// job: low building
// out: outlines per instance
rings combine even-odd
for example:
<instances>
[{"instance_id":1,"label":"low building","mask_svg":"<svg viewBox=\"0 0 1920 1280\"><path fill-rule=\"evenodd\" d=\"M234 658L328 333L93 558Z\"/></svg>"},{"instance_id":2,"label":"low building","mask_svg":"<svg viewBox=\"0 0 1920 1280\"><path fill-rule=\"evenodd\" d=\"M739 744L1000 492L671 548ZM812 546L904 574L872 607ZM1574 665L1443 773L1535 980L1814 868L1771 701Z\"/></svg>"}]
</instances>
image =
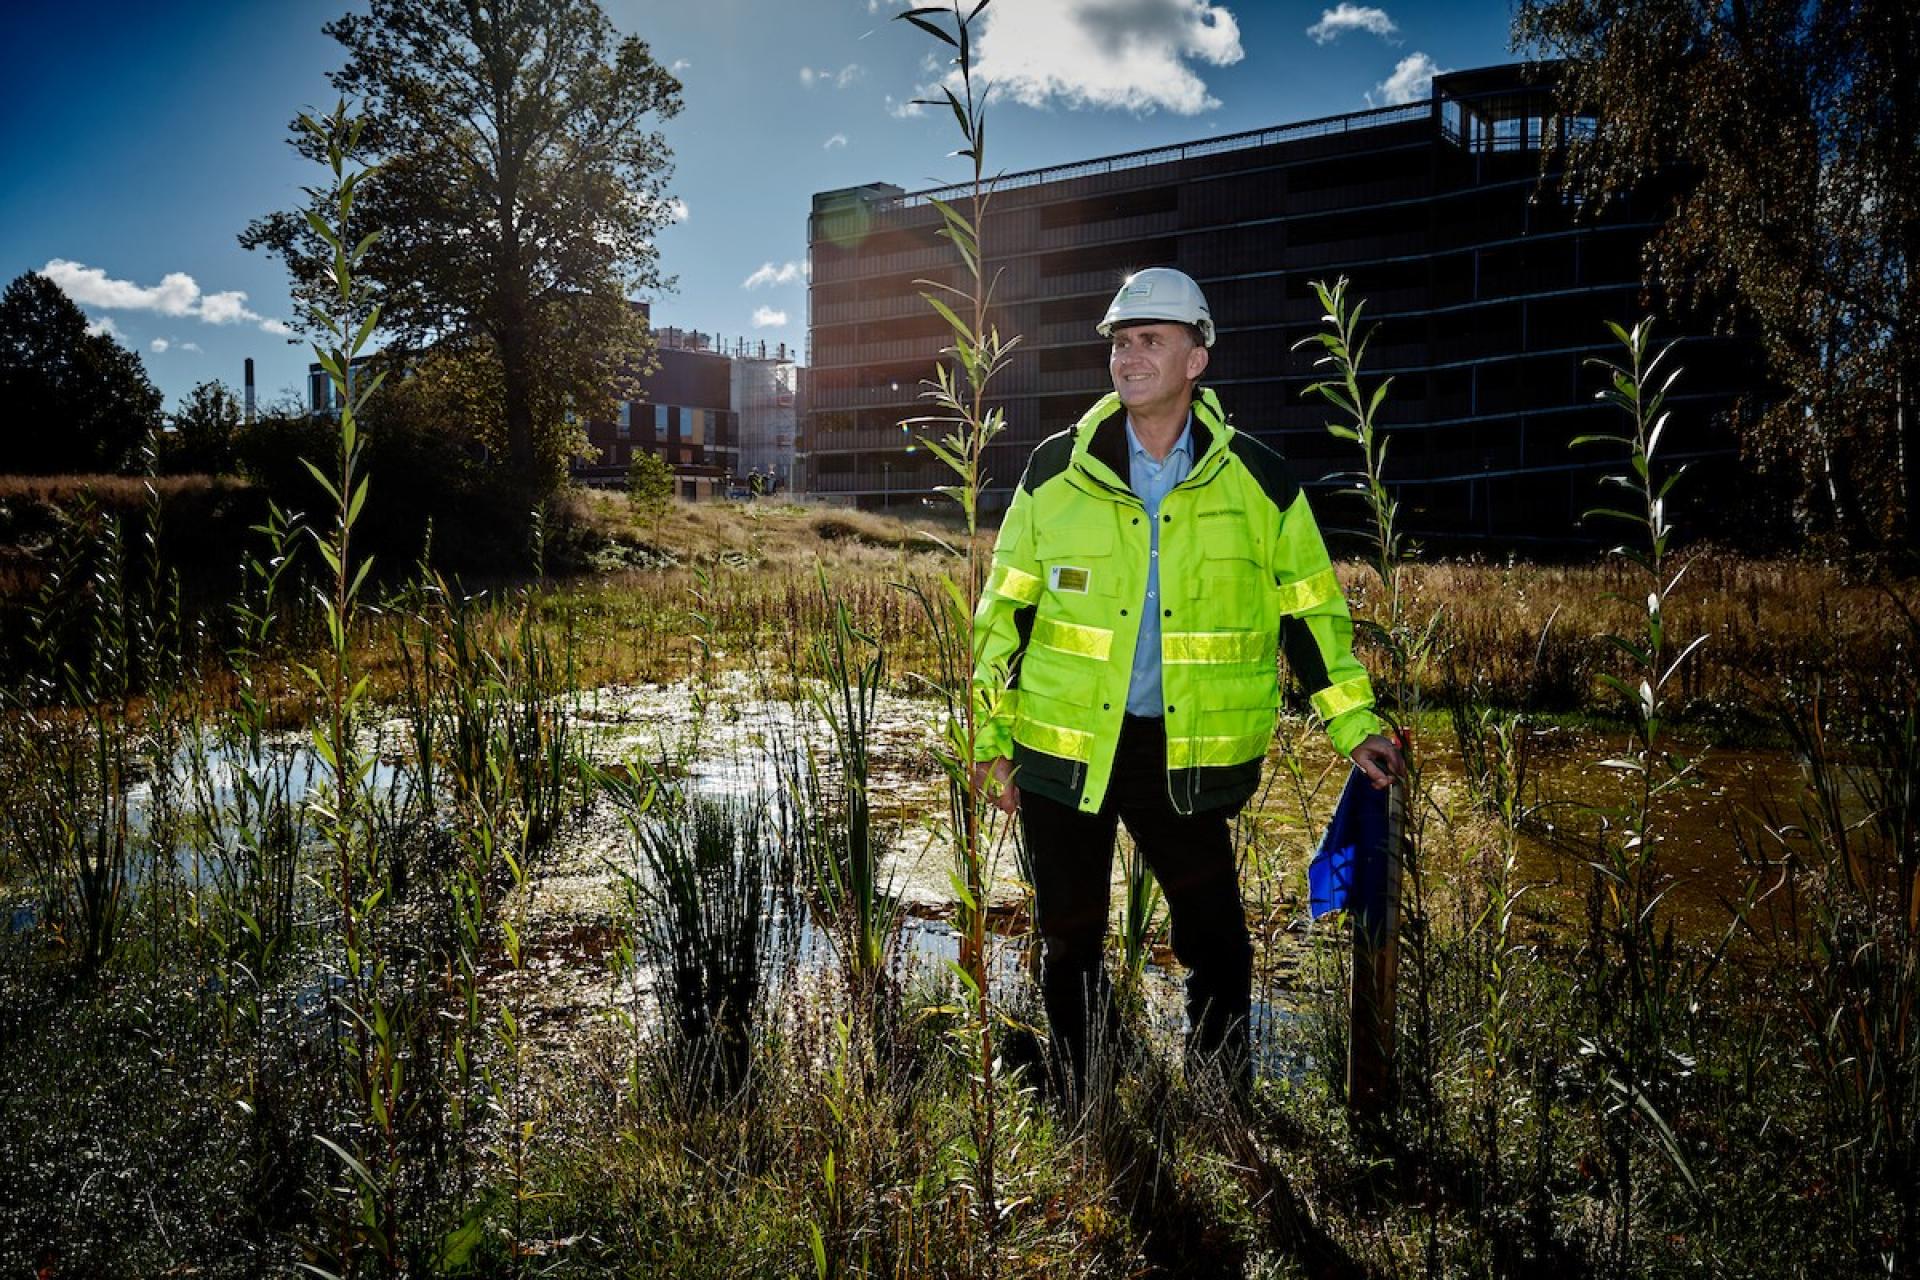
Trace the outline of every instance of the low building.
<instances>
[{"instance_id":1,"label":"low building","mask_svg":"<svg viewBox=\"0 0 1920 1280\"><path fill-rule=\"evenodd\" d=\"M794 361L787 348L738 340L729 347L707 333L669 327L653 330L658 368L641 380L641 398L619 402L613 422L588 422L588 441L598 456L593 462L576 461L571 472L576 482L603 487L623 486L633 457L641 453L656 453L674 469L679 496L691 500L719 496L747 487L750 471L778 476L783 486L790 483L794 442Z\"/></svg>"}]
</instances>

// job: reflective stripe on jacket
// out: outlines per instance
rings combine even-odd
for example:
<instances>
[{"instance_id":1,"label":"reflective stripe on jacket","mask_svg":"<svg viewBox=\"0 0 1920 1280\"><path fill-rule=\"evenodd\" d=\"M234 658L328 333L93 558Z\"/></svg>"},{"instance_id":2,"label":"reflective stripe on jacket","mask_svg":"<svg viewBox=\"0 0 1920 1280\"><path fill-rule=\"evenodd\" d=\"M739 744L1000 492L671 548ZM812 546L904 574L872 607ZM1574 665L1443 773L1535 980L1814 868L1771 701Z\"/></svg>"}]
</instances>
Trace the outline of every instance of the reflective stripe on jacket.
<instances>
[{"instance_id":1,"label":"reflective stripe on jacket","mask_svg":"<svg viewBox=\"0 0 1920 1280\"><path fill-rule=\"evenodd\" d=\"M1337 749L1345 755L1379 727L1368 677L1352 652L1353 624L1312 513L1277 452L1227 425L1211 389L1193 402L1193 471L1164 499L1160 512L1161 655L1170 799L1183 812L1241 804L1254 793L1279 709L1276 652L1281 645ZM1110 393L1072 427L1037 446L1004 519L974 624L977 758L1011 757L1018 786L1088 812L1104 802L1127 696L1151 549L1145 509L1129 486L1123 409Z\"/></svg>"}]
</instances>

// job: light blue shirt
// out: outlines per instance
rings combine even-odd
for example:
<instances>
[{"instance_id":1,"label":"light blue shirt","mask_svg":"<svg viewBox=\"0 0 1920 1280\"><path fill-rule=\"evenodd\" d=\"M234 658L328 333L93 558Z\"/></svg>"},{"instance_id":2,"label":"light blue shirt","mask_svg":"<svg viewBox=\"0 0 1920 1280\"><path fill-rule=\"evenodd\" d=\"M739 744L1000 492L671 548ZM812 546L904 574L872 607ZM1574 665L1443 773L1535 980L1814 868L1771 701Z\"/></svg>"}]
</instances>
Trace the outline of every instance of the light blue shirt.
<instances>
[{"instance_id":1,"label":"light blue shirt","mask_svg":"<svg viewBox=\"0 0 1920 1280\"><path fill-rule=\"evenodd\" d=\"M1146 590L1126 705L1127 712L1137 716L1163 717L1164 713L1161 662L1161 614L1158 567L1159 511L1164 496L1188 476L1193 466L1191 426L1192 417L1190 412L1180 435L1164 459L1156 460L1142 447L1129 416L1125 428L1129 451L1129 484L1146 508L1151 542Z\"/></svg>"}]
</instances>

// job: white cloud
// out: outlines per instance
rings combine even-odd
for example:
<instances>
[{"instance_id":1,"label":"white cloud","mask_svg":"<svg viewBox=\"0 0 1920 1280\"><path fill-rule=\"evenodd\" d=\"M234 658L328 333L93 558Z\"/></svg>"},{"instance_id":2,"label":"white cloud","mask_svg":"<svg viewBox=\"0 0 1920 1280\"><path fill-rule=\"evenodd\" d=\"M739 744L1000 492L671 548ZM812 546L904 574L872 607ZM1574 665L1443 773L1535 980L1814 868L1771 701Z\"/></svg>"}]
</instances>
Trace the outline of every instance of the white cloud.
<instances>
[{"instance_id":1,"label":"white cloud","mask_svg":"<svg viewBox=\"0 0 1920 1280\"><path fill-rule=\"evenodd\" d=\"M206 294L189 274L179 272L167 273L156 286L144 286L107 276L103 269L56 257L39 270L77 304L112 309L150 311L173 317L193 317L216 326L250 321L269 333L287 332L283 323L259 315L246 305L247 295L244 291L232 290Z\"/></svg>"},{"instance_id":2,"label":"white cloud","mask_svg":"<svg viewBox=\"0 0 1920 1280\"><path fill-rule=\"evenodd\" d=\"M744 280L741 287L745 289L752 289L764 286L794 284L805 276L805 267L800 262L788 261L777 266L770 262L765 262Z\"/></svg>"},{"instance_id":3,"label":"white cloud","mask_svg":"<svg viewBox=\"0 0 1920 1280\"><path fill-rule=\"evenodd\" d=\"M920 102L912 99L897 100L891 95L886 95L885 101L888 114L897 119L905 119L918 117L924 114L925 108Z\"/></svg>"},{"instance_id":4,"label":"white cloud","mask_svg":"<svg viewBox=\"0 0 1920 1280\"><path fill-rule=\"evenodd\" d=\"M847 134L837 132L828 138L823 144L823 149L845 148L848 144Z\"/></svg>"},{"instance_id":5,"label":"white cloud","mask_svg":"<svg viewBox=\"0 0 1920 1280\"><path fill-rule=\"evenodd\" d=\"M88 335L99 335L103 334L117 340L123 336L112 316L104 316L90 322L85 329Z\"/></svg>"},{"instance_id":6,"label":"white cloud","mask_svg":"<svg viewBox=\"0 0 1920 1280\"><path fill-rule=\"evenodd\" d=\"M816 84L830 86L837 89L845 89L864 75L864 70L858 63L849 63L838 71L824 68L801 67L799 74L802 85L812 89Z\"/></svg>"},{"instance_id":7,"label":"white cloud","mask_svg":"<svg viewBox=\"0 0 1920 1280\"><path fill-rule=\"evenodd\" d=\"M178 343L178 350L196 353L200 353L203 349L196 343L190 341Z\"/></svg>"},{"instance_id":8,"label":"white cloud","mask_svg":"<svg viewBox=\"0 0 1920 1280\"><path fill-rule=\"evenodd\" d=\"M1350 31L1364 31L1383 38L1391 38L1397 34L1397 25L1383 9L1352 4L1343 0L1336 7L1323 11L1319 20L1305 32L1316 43L1324 45Z\"/></svg>"},{"instance_id":9,"label":"white cloud","mask_svg":"<svg viewBox=\"0 0 1920 1280\"><path fill-rule=\"evenodd\" d=\"M155 354L165 353L171 345L168 339L161 337L155 337L150 344L150 348Z\"/></svg>"},{"instance_id":10,"label":"white cloud","mask_svg":"<svg viewBox=\"0 0 1920 1280\"><path fill-rule=\"evenodd\" d=\"M181 273L168 273L157 286L141 287L127 281L110 279L101 269L87 267L80 263L55 258L46 264L39 273L54 281L75 303L120 309L150 310L173 316L191 315L200 295L200 289L191 276Z\"/></svg>"},{"instance_id":11,"label":"white cloud","mask_svg":"<svg viewBox=\"0 0 1920 1280\"><path fill-rule=\"evenodd\" d=\"M259 320L263 318L252 313L245 305L247 295L240 291L225 291L220 293L204 295L201 299L199 313L203 320L216 324L232 323L239 320Z\"/></svg>"},{"instance_id":12,"label":"white cloud","mask_svg":"<svg viewBox=\"0 0 1920 1280\"><path fill-rule=\"evenodd\" d=\"M1012 4L985 9L978 38L975 77L1028 107L1043 107L1057 101L1071 108L1118 108L1140 113L1163 109L1189 116L1220 105L1189 61L1227 67L1244 58L1237 21L1227 6L1200 0L1051 0L1047 3ZM957 70L946 79L958 91Z\"/></svg>"},{"instance_id":13,"label":"white cloud","mask_svg":"<svg viewBox=\"0 0 1920 1280\"><path fill-rule=\"evenodd\" d=\"M755 309L752 318L752 325L757 328L774 327L782 327L788 325L788 316L786 312L763 305Z\"/></svg>"},{"instance_id":14,"label":"white cloud","mask_svg":"<svg viewBox=\"0 0 1920 1280\"><path fill-rule=\"evenodd\" d=\"M671 221L677 223L686 221L690 216L690 209L686 201L679 197L670 197L666 203L666 212Z\"/></svg>"},{"instance_id":15,"label":"white cloud","mask_svg":"<svg viewBox=\"0 0 1920 1280\"><path fill-rule=\"evenodd\" d=\"M274 319L262 320L259 326L262 331L279 336L290 336L293 330L284 322Z\"/></svg>"},{"instance_id":16,"label":"white cloud","mask_svg":"<svg viewBox=\"0 0 1920 1280\"><path fill-rule=\"evenodd\" d=\"M681 58L675 60L669 67L670 72L676 76L682 74L691 68L692 64L689 59Z\"/></svg>"},{"instance_id":17,"label":"white cloud","mask_svg":"<svg viewBox=\"0 0 1920 1280\"><path fill-rule=\"evenodd\" d=\"M1427 99L1431 96L1433 77L1443 71L1425 52L1415 52L1400 60L1392 74L1374 88L1387 105L1403 105Z\"/></svg>"}]
</instances>

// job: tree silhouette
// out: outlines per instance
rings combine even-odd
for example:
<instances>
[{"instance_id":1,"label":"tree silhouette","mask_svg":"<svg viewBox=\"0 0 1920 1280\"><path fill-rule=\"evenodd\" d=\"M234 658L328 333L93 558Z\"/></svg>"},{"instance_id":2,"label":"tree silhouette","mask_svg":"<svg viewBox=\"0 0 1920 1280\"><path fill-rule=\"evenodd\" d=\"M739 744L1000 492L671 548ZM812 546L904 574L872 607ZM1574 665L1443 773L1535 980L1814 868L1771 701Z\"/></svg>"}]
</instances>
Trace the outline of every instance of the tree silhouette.
<instances>
[{"instance_id":1,"label":"tree silhouette","mask_svg":"<svg viewBox=\"0 0 1920 1280\"><path fill-rule=\"evenodd\" d=\"M140 358L106 333L89 333L86 315L47 277L30 272L15 278L0 297L0 403L7 411L0 433L0 471L35 474L118 472L130 469L144 440L159 426L162 397L147 376Z\"/></svg>"}]
</instances>

